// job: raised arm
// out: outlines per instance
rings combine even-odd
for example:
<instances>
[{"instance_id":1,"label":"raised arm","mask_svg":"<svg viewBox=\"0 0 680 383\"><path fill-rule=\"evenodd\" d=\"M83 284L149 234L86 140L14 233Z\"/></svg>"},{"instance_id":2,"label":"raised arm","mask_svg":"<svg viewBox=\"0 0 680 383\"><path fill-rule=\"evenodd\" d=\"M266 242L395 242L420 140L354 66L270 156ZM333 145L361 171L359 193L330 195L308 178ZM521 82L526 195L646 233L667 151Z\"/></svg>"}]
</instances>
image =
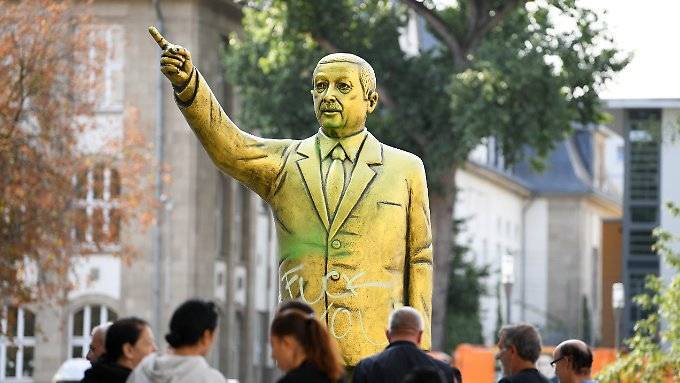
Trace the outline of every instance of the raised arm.
<instances>
[{"instance_id":1,"label":"raised arm","mask_svg":"<svg viewBox=\"0 0 680 383\"><path fill-rule=\"evenodd\" d=\"M288 153L292 149L291 140L277 140L265 139L243 132L229 119L200 73L193 65L189 51L179 45L171 44L153 27L149 27L150 34L162 50L160 62L162 73L166 76L173 86L176 102L188 123L215 164L223 171L252 189L264 199L268 201L275 179L282 174L281 170Z\"/></svg>"}]
</instances>

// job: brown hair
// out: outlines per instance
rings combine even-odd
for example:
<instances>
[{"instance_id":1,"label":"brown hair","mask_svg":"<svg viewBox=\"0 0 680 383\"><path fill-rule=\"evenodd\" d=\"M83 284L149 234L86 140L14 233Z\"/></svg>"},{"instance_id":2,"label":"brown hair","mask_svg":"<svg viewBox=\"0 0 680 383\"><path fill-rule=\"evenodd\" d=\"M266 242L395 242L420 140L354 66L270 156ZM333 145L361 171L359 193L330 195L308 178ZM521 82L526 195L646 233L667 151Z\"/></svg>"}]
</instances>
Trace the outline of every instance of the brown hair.
<instances>
[{"instance_id":1,"label":"brown hair","mask_svg":"<svg viewBox=\"0 0 680 383\"><path fill-rule=\"evenodd\" d=\"M291 308L282 310L274 317L271 326L271 334L279 337L290 336L294 338L303 348L306 355L307 361L311 363L326 374L331 380L336 381L342 376L344 372L336 345L326 329L312 314L308 314L298 309Z\"/></svg>"}]
</instances>

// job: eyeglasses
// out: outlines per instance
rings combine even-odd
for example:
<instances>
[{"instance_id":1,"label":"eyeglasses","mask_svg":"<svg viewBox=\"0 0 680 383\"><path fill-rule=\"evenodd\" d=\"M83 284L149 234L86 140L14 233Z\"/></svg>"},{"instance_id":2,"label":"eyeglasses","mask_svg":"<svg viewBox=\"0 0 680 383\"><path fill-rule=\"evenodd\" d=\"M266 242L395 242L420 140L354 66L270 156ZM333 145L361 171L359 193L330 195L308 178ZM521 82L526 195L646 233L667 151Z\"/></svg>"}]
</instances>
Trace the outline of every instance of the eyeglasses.
<instances>
[{"instance_id":1,"label":"eyeglasses","mask_svg":"<svg viewBox=\"0 0 680 383\"><path fill-rule=\"evenodd\" d=\"M562 356L550 362L551 367L555 367L556 364L561 360L565 358L565 356Z\"/></svg>"}]
</instances>

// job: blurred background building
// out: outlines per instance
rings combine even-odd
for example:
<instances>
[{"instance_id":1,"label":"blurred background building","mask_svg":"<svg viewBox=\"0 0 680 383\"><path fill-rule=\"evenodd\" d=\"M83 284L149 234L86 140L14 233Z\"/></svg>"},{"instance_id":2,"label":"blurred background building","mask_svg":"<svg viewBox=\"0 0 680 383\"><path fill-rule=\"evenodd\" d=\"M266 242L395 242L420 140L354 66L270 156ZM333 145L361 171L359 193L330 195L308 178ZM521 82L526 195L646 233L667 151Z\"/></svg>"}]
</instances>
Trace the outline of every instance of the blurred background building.
<instances>
[{"instance_id":1,"label":"blurred background building","mask_svg":"<svg viewBox=\"0 0 680 383\"><path fill-rule=\"evenodd\" d=\"M680 201L680 189L677 164L680 164L680 148L678 144L680 120L680 99L675 98L645 99L626 98L604 100L609 112L613 117L612 128L621 133L626 141L625 165L624 213L622 223L622 251L621 274L619 282L624 282L626 301L621 323L621 333L623 337L631 336L635 322L645 316L641 310L631 302L632 297L643 292L645 277L651 274L670 280L673 272L670 266L650 247L655 241L652 232L657 226L677 233L680 226L664 206L667 201ZM678 250L678 243L672 245Z\"/></svg>"},{"instance_id":2,"label":"blurred background building","mask_svg":"<svg viewBox=\"0 0 680 383\"><path fill-rule=\"evenodd\" d=\"M460 240L471 248L471 255L480 267L488 265L490 274L485 282L487 295L481 300L481 317L486 345L494 344L499 323L525 321L540 327L545 344L556 344L567 337L577 337L595 342L600 338L602 254L602 226L605 220L620 217L623 167L623 139L617 134L604 126L575 126L573 135L560 143L547 159L543 171L535 170L527 160L511 168L505 168L502 154L497 151L492 138L473 152L465 168L459 172L459 210L456 215L465 222ZM501 285L502 261L509 256L514 276L509 298ZM507 302L511 302L508 316Z\"/></svg>"},{"instance_id":3,"label":"blurred background building","mask_svg":"<svg viewBox=\"0 0 680 383\"><path fill-rule=\"evenodd\" d=\"M194 297L217 300L222 311L218 342L209 359L228 377L247 382L269 381L274 368L268 353L268 323L277 301L276 286L275 238L268 208L256 195L216 169L175 105L170 87L165 79L161 98L162 120L157 119L157 89L159 49L146 30L146 26L163 24L166 37L187 47L222 105L232 114L238 104L224 79L225 73L220 57L228 34L240 28L241 10L230 1L213 0L196 2L163 1L160 15L150 1L96 1L93 5L97 34L104 46L105 55L96 113L97 133L83 139L83 147L96 159L100 150L97 132L108 137L122 137L125 114L131 109L140 110L138 123L148 141L158 147L154 129L162 129L162 163L171 170L172 179L163 189L160 235L134 227L126 227L116 234L117 243L132 244L139 254L128 262L103 252L82 258L74 267L73 280L75 287L62 305L22 307L16 314L16 347L10 347L0 340L0 381L48 382L65 359L85 357L89 346L91 329L101 323L132 315L148 320L152 325L159 347L165 348L164 336L171 313L182 301ZM91 224L74 234L85 242L110 230L96 225L113 225L114 200L121 186L118 170L95 160L94 166L77 180L82 186L81 214Z\"/></svg>"}]
</instances>

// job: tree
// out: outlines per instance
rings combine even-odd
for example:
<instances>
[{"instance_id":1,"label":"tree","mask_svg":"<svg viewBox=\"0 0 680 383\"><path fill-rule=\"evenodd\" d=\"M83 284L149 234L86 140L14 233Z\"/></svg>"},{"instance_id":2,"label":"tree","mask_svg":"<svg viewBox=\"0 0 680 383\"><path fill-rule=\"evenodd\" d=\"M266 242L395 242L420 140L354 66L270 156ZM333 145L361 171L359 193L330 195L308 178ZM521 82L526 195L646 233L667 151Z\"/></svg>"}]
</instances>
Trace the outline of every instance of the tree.
<instances>
[{"instance_id":1,"label":"tree","mask_svg":"<svg viewBox=\"0 0 680 383\"><path fill-rule=\"evenodd\" d=\"M480 317L480 298L487 293L482 279L489 276L488 266L479 267L468 257L469 247L458 243L453 250L453 258L451 264L451 278L448 288L448 297L447 301L448 313L446 320L447 332L447 340L444 350L453 350L458 345L462 343L482 344L484 342ZM456 220L453 227L457 230L464 222L460 220Z\"/></svg>"},{"instance_id":2,"label":"tree","mask_svg":"<svg viewBox=\"0 0 680 383\"><path fill-rule=\"evenodd\" d=\"M454 213L456 169L466 161L470 152L486 137L494 137L509 166L521 158L525 145L533 146L543 158L569 130L569 123L575 120L592 122L601 119L596 89L615 72L623 68L627 60L617 58L615 48L596 48L597 41L609 40L593 11L577 7L574 0L551 0L543 2L513 1L457 1L447 8L435 9L431 1L347 0L337 1L270 0L245 2L242 36L232 35L226 57L227 68L242 97L243 109L239 117L244 127L257 130L268 136L307 137L317 129L310 107L311 74L316 63L323 55L337 51L354 52L373 64L378 77L381 105L366 124L382 141L416 154L422 158L427 170L433 228L435 263L432 328L434 348L442 348L445 338L446 295L450 278L451 250L455 243L452 224ZM400 32L409 18L409 9L421 16L436 42L413 55L403 52L399 42ZM554 26L556 16L574 24L574 31L561 32Z\"/></svg>"},{"instance_id":3,"label":"tree","mask_svg":"<svg viewBox=\"0 0 680 383\"><path fill-rule=\"evenodd\" d=\"M675 275L666 283L659 277L652 275L648 276L645 285L647 292L634 297L634 303L639 305L649 315L635 323L633 336L625 341L630 351L619 356L617 360L599 373L598 380L604 382L638 381L655 383L668 382L677 382L680 375L680 254L677 250L677 246L680 241L680 235L657 228L654 232L656 242L653 249L675 270ZM668 202L667 207L674 218L680 219L680 206Z\"/></svg>"},{"instance_id":4,"label":"tree","mask_svg":"<svg viewBox=\"0 0 680 383\"><path fill-rule=\"evenodd\" d=\"M88 144L83 139L96 128L94 116L102 52L86 5L77 5L69 1L32 0L28 1L0 1L0 101L0 287L1 305L16 305L62 297L70 286L68 273L72 266L71 258L102 250L119 255L131 255L133 250L126 246L118 246L121 226L132 221L148 223L154 218L141 206L153 206L145 191L141 174L150 163L144 141L138 129L134 111L128 109L123 137L108 142L109 154L90 155L82 148ZM106 198L109 208L87 208L83 203L89 189L101 194L105 181L110 195Z\"/></svg>"}]
</instances>

